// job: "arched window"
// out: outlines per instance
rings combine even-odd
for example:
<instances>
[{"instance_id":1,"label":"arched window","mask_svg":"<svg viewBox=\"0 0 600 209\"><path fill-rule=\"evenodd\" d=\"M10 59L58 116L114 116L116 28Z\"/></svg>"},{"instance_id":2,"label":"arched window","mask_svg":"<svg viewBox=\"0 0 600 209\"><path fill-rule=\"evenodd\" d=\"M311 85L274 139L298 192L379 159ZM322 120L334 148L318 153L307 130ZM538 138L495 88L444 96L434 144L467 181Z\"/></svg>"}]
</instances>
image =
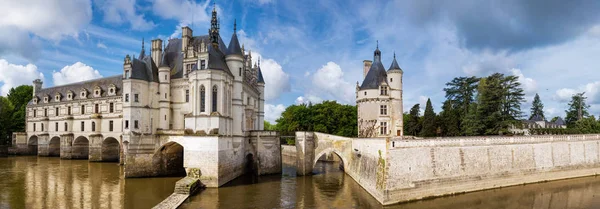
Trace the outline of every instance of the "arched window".
<instances>
[{"instance_id":1,"label":"arched window","mask_svg":"<svg viewBox=\"0 0 600 209\"><path fill-rule=\"evenodd\" d=\"M64 131L68 131L68 125L66 121L64 124Z\"/></svg>"},{"instance_id":2,"label":"arched window","mask_svg":"<svg viewBox=\"0 0 600 209\"><path fill-rule=\"evenodd\" d=\"M205 108L205 87L202 85L200 88L200 100L201 112L205 112L206 111Z\"/></svg>"},{"instance_id":3,"label":"arched window","mask_svg":"<svg viewBox=\"0 0 600 209\"><path fill-rule=\"evenodd\" d=\"M212 112L217 112L217 96L218 90L216 84L214 87L213 85L212 98Z\"/></svg>"}]
</instances>

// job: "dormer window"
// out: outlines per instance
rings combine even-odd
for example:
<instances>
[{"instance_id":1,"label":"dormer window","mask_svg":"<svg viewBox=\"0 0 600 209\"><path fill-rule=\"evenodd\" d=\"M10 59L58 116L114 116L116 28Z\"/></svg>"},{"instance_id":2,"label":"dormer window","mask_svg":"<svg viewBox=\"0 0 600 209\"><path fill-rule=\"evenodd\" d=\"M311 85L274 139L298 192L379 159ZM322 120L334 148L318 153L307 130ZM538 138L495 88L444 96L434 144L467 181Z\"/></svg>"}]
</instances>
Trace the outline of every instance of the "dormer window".
<instances>
[{"instance_id":1,"label":"dormer window","mask_svg":"<svg viewBox=\"0 0 600 209\"><path fill-rule=\"evenodd\" d=\"M55 96L55 100L56 102L60 102L61 98L61 95L60 94L56 94Z\"/></svg>"},{"instance_id":2,"label":"dormer window","mask_svg":"<svg viewBox=\"0 0 600 209\"><path fill-rule=\"evenodd\" d=\"M87 90L86 89L82 89L80 93L80 98L82 99L86 99L87 97Z\"/></svg>"},{"instance_id":3,"label":"dormer window","mask_svg":"<svg viewBox=\"0 0 600 209\"><path fill-rule=\"evenodd\" d=\"M72 91L68 91L67 96L67 100L72 100L73 98L73 92Z\"/></svg>"},{"instance_id":4,"label":"dormer window","mask_svg":"<svg viewBox=\"0 0 600 209\"><path fill-rule=\"evenodd\" d=\"M38 99L39 98L35 97L33 99L33 104L37 104L38 103Z\"/></svg>"},{"instance_id":5,"label":"dormer window","mask_svg":"<svg viewBox=\"0 0 600 209\"><path fill-rule=\"evenodd\" d=\"M49 99L48 95L47 97L46 95L44 98L44 103L48 103Z\"/></svg>"},{"instance_id":6,"label":"dormer window","mask_svg":"<svg viewBox=\"0 0 600 209\"><path fill-rule=\"evenodd\" d=\"M94 89L94 97L100 97L102 92L102 89L98 86L97 85Z\"/></svg>"},{"instance_id":7,"label":"dormer window","mask_svg":"<svg viewBox=\"0 0 600 209\"><path fill-rule=\"evenodd\" d=\"M114 96L115 94L116 96L116 86L114 84L110 84L108 90L108 95Z\"/></svg>"},{"instance_id":8,"label":"dormer window","mask_svg":"<svg viewBox=\"0 0 600 209\"><path fill-rule=\"evenodd\" d=\"M388 87L386 86L381 86L380 89L380 94L383 95L388 95Z\"/></svg>"}]
</instances>

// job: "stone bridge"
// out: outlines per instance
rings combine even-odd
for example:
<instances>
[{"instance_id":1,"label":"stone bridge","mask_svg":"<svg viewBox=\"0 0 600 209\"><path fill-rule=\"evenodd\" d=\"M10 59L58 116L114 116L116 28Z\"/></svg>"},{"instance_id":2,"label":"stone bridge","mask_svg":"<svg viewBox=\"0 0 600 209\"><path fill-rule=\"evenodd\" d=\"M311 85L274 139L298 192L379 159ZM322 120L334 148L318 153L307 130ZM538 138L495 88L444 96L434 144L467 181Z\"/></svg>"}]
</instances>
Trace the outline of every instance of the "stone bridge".
<instances>
[{"instance_id":1,"label":"stone bridge","mask_svg":"<svg viewBox=\"0 0 600 209\"><path fill-rule=\"evenodd\" d=\"M13 135L13 146L9 150L10 154L25 155L34 155L52 157L59 157L62 159L87 159L96 162L120 162L122 155L121 134L94 134L90 135L74 134L70 133L61 135L44 133L38 134L29 134L16 131Z\"/></svg>"},{"instance_id":2,"label":"stone bridge","mask_svg":"<svg viewBox=\"0 0 600 209\"><path fill-rule=\"evenodd\" d=\"M210 135L199 136L195 135L186 135L183 130L170 130L151 135L136 135L123 137L119 134L94 134L90 135L72 134L53 135L45 133L37 134L13 133L13 146L9 150L11 154L24 155L34 155L52 157L59 157L63 159L85 159L96 162L118 162L124 165L125 177L183 176L197 178L205 185L209 187L218 187L232 180L245 173L252 172L258 175L281 173L281 153L279 136L277 132L265 131L247 131L244 136L232 136Z\"/></svg>"},{"instance_id":3,"label":"stone bridge","mask_svg":"<svg viewBox=\"0 0 600 209\"><path fill-rule=\"evenodd\" d=\"M384 173L386 164L386 138L349 138L315 132L296 132L296 161L298 175L311 175L316 162L323 156L332 153L336 154L341 160L343 164L344 171L362 187L375 197L382 197L382 188L384 184L385 177Z\"/></svg>"}]
</instances>

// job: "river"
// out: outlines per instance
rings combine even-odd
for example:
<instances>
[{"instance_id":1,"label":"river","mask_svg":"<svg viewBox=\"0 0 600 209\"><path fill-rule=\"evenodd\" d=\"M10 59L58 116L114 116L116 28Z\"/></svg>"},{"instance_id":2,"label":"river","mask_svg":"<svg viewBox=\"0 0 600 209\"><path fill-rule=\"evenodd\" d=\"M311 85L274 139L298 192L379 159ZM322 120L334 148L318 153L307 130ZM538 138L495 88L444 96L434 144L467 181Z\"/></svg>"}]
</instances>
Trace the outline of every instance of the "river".
<instances>
[{"instance_id":1,"label":"river","mask_svg":"<svg viewBox=\"0 0 600 209\"><path fill-rule=\"evenodd\" d=\"M516 209L550 208L583 209L593 209L600 208L600 177L589 177L489 190L383 207L347 175L342 172L335 163L319 162L315 169L316 174L312 176L296 177L293 167L285 166L281 175L263 176L259 177L243 176L218 189L205 189L185 202L180 208L369 208L414 209L426 208L441 209L507 208ZM175 182L181 177L147 178L139 178L127 179L123 178L122 167L114 163L93 163L83 160L61 160L57 158L31 157L16 157L0 158L0 208L150 208L172 194Z\"/></svg>"}]
</instances>

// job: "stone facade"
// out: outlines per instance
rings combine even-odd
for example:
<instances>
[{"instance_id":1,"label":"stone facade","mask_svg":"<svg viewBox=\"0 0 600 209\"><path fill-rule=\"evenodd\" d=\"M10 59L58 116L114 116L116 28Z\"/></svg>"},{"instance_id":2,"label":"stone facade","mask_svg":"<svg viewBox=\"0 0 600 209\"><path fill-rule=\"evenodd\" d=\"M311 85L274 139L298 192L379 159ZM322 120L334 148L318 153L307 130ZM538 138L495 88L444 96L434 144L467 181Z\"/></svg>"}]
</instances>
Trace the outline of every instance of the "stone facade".
<instances>
[{"instance_id":1,"label":"stone facade","mask_svg":"<svg viewBox=\"0 0 600 209\"><path fill-rule=\"evenodd\" d=\"M15 141L13 151L22 154L36 154L40 156L59 156L64 159L87 159L91 161L117 161L125 164L125 177L136 177L178 174L182 172L200 179L208 186L220 186L246 172L244 165L253 162L256 174L280 173L280 155L278 133L264 131L264 90L265 84L260 67L260 60L255 63L250 52L246 52L239 42L235 30L227 46L220 37L216 10L213 10L210 30L207 35L195 36L189 27L182 27L182 36L164 42L160 39L152 40L148 55L143 43L138 57L126 56L123 61L123 74L104 78L43 89L41 80L34 80L34 97L27 107L26 133L13 137Z\"/></svg>"},{"instance_id":2,"label":"stone facade","mask_svg":"<svg viewBox=\"0 0 600 209\"><path fill-rule=\"evenodd\" d=\"M389 69L386 71L381 61L381 51L377 48L374 53L374 60L365 60L363 63L363 81L360 86L357 82L356 91L356 101L358 113L358 123L359 137L382 137L403 136L403 113L402 82L403 72L397 63L395 56Z\"/></svg>"}]
</instances>

